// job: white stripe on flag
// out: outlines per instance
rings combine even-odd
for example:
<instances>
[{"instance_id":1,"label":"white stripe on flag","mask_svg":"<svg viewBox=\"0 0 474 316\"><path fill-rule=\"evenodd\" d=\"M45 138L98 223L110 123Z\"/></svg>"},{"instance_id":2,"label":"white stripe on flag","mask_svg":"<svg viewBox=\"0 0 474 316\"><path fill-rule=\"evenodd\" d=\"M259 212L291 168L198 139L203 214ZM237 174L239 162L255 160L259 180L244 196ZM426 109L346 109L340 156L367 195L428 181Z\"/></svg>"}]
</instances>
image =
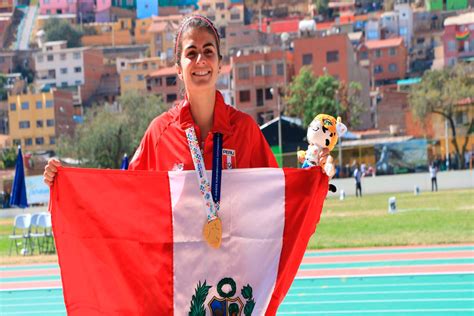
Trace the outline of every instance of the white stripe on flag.
<instances>
[{"instance_id":1,"label":"white stripe on flag","mask_svg":"<svg viewBox=\"0 0 474 316\"><path fill-rule=\"evenodd\" d=\"M246 300L241 296L241 289L248 284L252 287L255 306L252 315L263 315L268 305L276 282L282 246L282 238L285 220L285 177L282 169L264 168L255 173L256 169L244 169L224 170L222 176L221 206L219 215L223 223L223 241L220 249L211 249L202 238L202 228L206 219L203 201L198 188L194 171L176 172L169 172L173 218L174 258L174 315L188 315L192 297L199 282L212 286L206 299L205 306L209 312L207 303L215 296L219 298L216 287L220 280L227 277L234 279L236 283L236 293L245 305Z\"/></svg>"}]
</instances>

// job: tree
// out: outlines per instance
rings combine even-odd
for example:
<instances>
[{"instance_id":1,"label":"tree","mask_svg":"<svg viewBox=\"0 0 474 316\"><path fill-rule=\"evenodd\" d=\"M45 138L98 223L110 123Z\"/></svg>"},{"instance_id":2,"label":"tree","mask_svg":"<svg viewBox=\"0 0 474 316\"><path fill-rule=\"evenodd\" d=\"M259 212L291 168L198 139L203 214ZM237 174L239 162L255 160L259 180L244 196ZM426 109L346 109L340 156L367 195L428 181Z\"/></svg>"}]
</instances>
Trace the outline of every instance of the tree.
<instances>
[{"instance_id":1,"label":"tree","mask_svg":"<svg viewBox=\"0 0 474 316\"><path fill-rule=\"evenodd\" d=\"M0 153L0 160L2 161L4 169L13 168L15 167L16 160L17 154L17 149L12 147L13 148L7 148L3 149Z\"/></svg>"},{"instance_id":2,"label":"tree","mask_svg":"<svg viewBox=\"0 0 474 316\"><path fill-rule=\"evenodd\" d=\"M313 74L310 68L303 67L298 75L294 78L289 87L288 95L286 99L287 107L286 114L302 118L305 126L308 126L317 114L324 113L336 116L341 116L344 122L352 126L357 126L359 117L362 110L362 103L360 98L360 94L362 87L360 84L352 82L348 85L341 83L336 79L329 75L324 75L317 78Z\"/></svg>"},{"instance_id":3,"label":"tree","mask_svg":"<svg viewBox=\"0 0 474 316\"><path fill-rule=\"evenodd\" d=\"M0 74L0 100L6 100L7 98L7 91L5 87L7 82L7 78L2 74Z\"/></svg>"},{"instance_id":4,"label":"tree","mask_svg":"<svg viewBox=\"0 0 474 316\"><path fill-rule=\"evenodd\" d=\"M45 38L46 41L54 41L67 40L67 47L69 48L82 46L81 39L83 35L83 32L65 20L62 20L56 18L48 19L44 26Z\"/></svg>"},{"instance_id":5,"label":"tree","mask_svg":"<svg viewBox=\"0 0 474 316\"><path fill-rule=\"evenodd\" d=\"M464 156L470 135L474 132L474 117L458 131L455 121L455 116L458 111L458 104L463 100L470 98L470 103L468 106L473 107L474 98L474 65L470 64L459 64L452 68L446 68L439 70L426 71L420 84L416 85L410 92L409 97L409 103L415 117L422 121L427 115L431 113L442 116L447 120L452 136L452 143L457 154L459 155L462 166L465 163ZM464 143L460 149L457 139L458 132L463 132L460 136L464 135Z\"/></svg>"},{"instance_id":6,"label":"tree","mask_svg":"<svg viewBox=\"0 0 474 316\"><path fill-rule=\"evenodd\" d=\"M60 137L59 141L59 155L63 157L71 157L79 160L83 165L88 167L111 168L119 169L123 153L133 153L139 145L141 139L145 131L152 119L167 109L167 106L163 103L159 97L152 95L143 95L136 92L124 94L118 101L119 105L119 110L110 105L96 106L87 111L83 125L77 127L75 135L71 138L65 137Z\"/></svg>"},{"instance_id":7,"label":"tree","mask_svg":"<svg viewBox=\"0 0 474 316\"><path fill-rule=\"evenodd\" d=\"M313 0L313 2L317 10L318 14L322 15L326 15L328 11L328 6L329 0Z\"/></svg>"}]
</instances>

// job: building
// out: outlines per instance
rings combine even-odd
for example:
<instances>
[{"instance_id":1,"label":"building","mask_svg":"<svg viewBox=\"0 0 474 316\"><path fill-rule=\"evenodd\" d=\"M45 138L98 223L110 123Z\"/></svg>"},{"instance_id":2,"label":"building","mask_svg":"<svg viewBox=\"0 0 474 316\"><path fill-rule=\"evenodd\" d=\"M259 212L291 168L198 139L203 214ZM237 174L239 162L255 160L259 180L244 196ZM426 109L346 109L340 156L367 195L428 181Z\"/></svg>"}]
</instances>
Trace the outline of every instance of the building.
<instances>
[{"instance_id":1,"label":"building","mask_svg":"<svg viewBox=\"0 0 474 316\"><path fill-rule=\"evenodd\" d=\"M44 86L67 88L71 88L75 90L75 104L86 102L93 94L99 85L103 69L103 55L101 51L89 47L67 48L66 41L56 41L42 44L41 50L33 54L36 74L35 82L38 89Z\"/></svg>"},{"instance_id":2,"label":"building","mask_svg":"<svg viewBox=\"0 0 474 316\"><path fill-rule=\"evenodd\" d=\"M137 19L141 19L150 18L153 16L158 16L159 14L159 5L158 1L154 0L138 0L136 1L137 5L137 11L136 9L137 15Z\"/></svg>"},{"instance_id":3,"label":"building","mask_svg":"<svg viewBox=\"0 0 474 316\"><path fill-rule=\"evenodd\" d=\"M175 50L174 41L174 36L178 29L180 23L184 17L181 15L171 15L173 16L159 17L153 17L152 22L148 30L151 35L150 44L150 57L159 57L163 60L165 60L171 65L174 61L174 48Z\"/></svg>"},{"instance_id":4,"label":"building","mask_svg":"<svg viewBox=\"0 0 474 316\"><path fill-rule=\"evenodd\" d=\"M445 29L442 38L444 49L444 66L454 66L458 61L467 60L473 61L474 57L474 12L469 12L458 16L447 18L444 22Z\"/></svg>"},{"instance_id":5,"label":"building","mask_svg":"<svg viewBox=\"0 0 474 316\"><path fill-rule=\"evenodd\" d=\"M279 45L278 36L270 33L261 32L255 29L248 25L236 25L230 25L227 27L226 50L222 49L222 54L224 55L224 59L226 59L226 55L230 57L236 55L240 51L250 50L253 49L258 50L265 46L274 46Z\"/></svg>"},{"instance_id":6,"label":"building","mask_svg":"<svg viewBox=\"0 0 474 316\"><path fill-rule=\"evenodd\" d=\"M110 17L110 9L112 6L112 1L110 0L100 0L96 2L95 15L95 22L111 22Z\"/></svg>"},{"instance_id":7,"label":"building","mask_svg":"<svg viewBox=\"0 0 474 316\"><path fill-rule=\"evenodd\" d=\"M247 55L236 56L231 58L232 70L232 77L234 80L234 94L235 107L253 117L259 125L271 120L275 117L279 116L278 107L282 110L282 98L278 95L279 89L286 87L289 83L293 73L293 57L290 52L282 51L272 51L274 52L251 53Z\"/></svg>"},{"instance_id":8,"label":"building","mask_svg":"<svg viewBox=\"0 0 474 316\"><path fill-rule=\"evenodd\" d=\"M137 0L112 0L112 6L128 10L135 10L137 6Z\"/></svg>"},{"instance_id":9,"label":"building","mask_svg":"<svg viewBox=\"0 0 474 316\"><path fill-rule=\"evenodd\" d=\"M396 38L374 41L366 41L359 49L358 55L361 65L365 67L370 71L372 83L376 86L390 84L395 84L397 80L405 78L407 70L407 50L403 43L403 38L400 37Z\"/></svg>"},{"instance_id":10,"label":"building","mask_svg":"<svg viewBox=\"0 0 474 316\"><path fill-rule=\"evenodd\" d=\"M134 21L129 18L122 18L115 22L91 23L84 25L84 29L88 35L84 35L82 38L82 42L84 46L112 46L133 45L133 39L131 31Z\"/></svg>"},{"instance_id":11,"label":"building","mask_svg":"<svg viewBox=\"0 0 474 316\"><path fill-rule=\"evenodd\" d=\"M245 7L248 12L249 17L247 22L256 22L259 18L259 14L266 17L275 16L273 17L281 18L291 16L306 16L311 14L313 8L312 1L300 0L274 0L270 1L266 0L244 0Z\"/></svg>"},{"instance_id":12,"label":"building","mask_svg":"<svg viewBox=\"0 0 474 316\"><path fill-rule=\"evenodd\" d=\"M224 99L225 103L234 106L234 96L232 82L232 65L228 64L221 66L221 70L220 71L218 80L216 84L217 90L219 90L221 93Z\"/></svg>"},{"instance_id":13,"label":"building","mask_svg":"<svg viewBox=\"0 0 474 316\"><path fill-rule=\"evenodd\" d=\"M27 150L35 151L40 150L48 150L56 148L57 139L63 135L73 135L75 127L75 123L73 117L75 113L73 102L73 94L69 91L52 89L48 92L30 92L26 94L12 95L8 96L8 113L10 136L14 145L21 145Z\"/></svg>"},{"instance_id":14,"label":"building","mask_svg":"<svg viewBox=\"0 0 474 316\"><path fill-rule=\"evenodd\" d=\"M358 65L357 58L351 43L347 34L333 34L322 37L313 37L296 39L294 42L294 57L295 73L298 74L302 67L309 67L315 76L321 76L327 74L333 76L338 80L347 83L354 82L358 82L362 84L361 100L366 108L361 116L361 123L358 128L363 129L371 127L375 125L375 116L374 112L371 119L370 108L369 84L370 79L368 70Z\"/></svg>"},{"instance_id":15,"label":"building","mask_svg":"<svg viewBox=\"0 0 474 316\"><path fill-rule=\"evenodd\" d=\"M163 101L171 105L182 97L180 93L184 88L182 81L178 78L175 67L166 67L152 72L146 76L146 90L150 93L154 94L161 97Z\"/></svg>"},{"instance_id":16,"label":"building","mask_svg":"<svg viewBox=\"0 0 474 316\"><path fill-rule=\"evenodd\" d=\"M12 13L17 4L17 1L15 0L2 0L0 3L0 13Z\"/></svg>"},{"instance_id":17,"label":"building","mask_svg":"<svg viewBox=\"0 0 474 316\"><path fill-rule=\"evenodd\" d=\"M394 11L398 13L398 17L399 29L398 35L404 39L404 45L409 48L412 42L413 32L413 10L409 3L400 3L395 5Z\"/></svg>"},{"instance_id":18,"label":"building","mask_svg":"<svg viewBox=\"0 0 474 316\"><path fill-rule=\"evenodd\" d=\"M149 58L146 58L130 60L123 60L121 59L117 60L117 71L120 76L120 89L122 94L128 91L140 91L144 92L148 91L147 86L147 76L161 68L165 66L163 61L158 57L153 57Z\"/></svg>"},{"instance_id":19,"label":"building","mask_svg":"<svg viewBox=\"0 0 474 316\"><path fill-rule=\"evenodd\" d=\"M68 13L72 14L76 14L78 11L78 0L58 0L54 1L50 0L39 0L39 4L40 6L39 11L41 15L62 14Z\"/></svg>"},{"instance_id":20,"label":"building","mask_svg":"<svg viewBox=\"0 0 474 316\"><path fill-rule=\"evenodd\" d=\"M469 5L468 0L425 0L425 8L429 11L444 11L444 10L448 11L453 10L463 10L467 9Z\"/></svg>"},{"instance_id":21,"label":"building","mask_svg":"<svg viewBox=\"0 0 474 316\"><path fill-rule=\"evenodd\" d=\"M14 51L4 50L0 50L0 73L8 74L9 73L13 71L14 66L13 61L13 57L15 56L15 52Z\"/></svg>"},{"instance_id":22,"label":"building","mask_svg":"<svg viewBox=\"0 0 474 316\"><path fill-rule=\"evenodd\" d=\"M365 37L367 41L375 40L379 40L381 37L381 21L378 19L371 19L366 22L365 27Z\"/></svg>"},{"instance_id":23,"label":"building","mask_svg":"<svg viewBox=\"0 0 474 316\"><path fill-rule=\"evenodd\" d=\"M143 19L140 19L135 21L134 37L134 43L137 44L145 44L149 45L151 42L151 33L149 32L148 31L152 23L152 18L147 18Z\"/></svg>"}]
</instances>

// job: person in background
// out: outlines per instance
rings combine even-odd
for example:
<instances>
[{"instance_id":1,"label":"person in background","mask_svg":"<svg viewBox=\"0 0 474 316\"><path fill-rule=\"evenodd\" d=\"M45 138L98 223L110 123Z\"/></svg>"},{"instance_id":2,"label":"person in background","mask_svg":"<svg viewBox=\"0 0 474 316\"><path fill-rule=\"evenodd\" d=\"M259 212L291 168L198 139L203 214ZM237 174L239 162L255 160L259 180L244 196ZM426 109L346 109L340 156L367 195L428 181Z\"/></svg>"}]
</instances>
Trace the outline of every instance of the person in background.
<instances>
[{"instance_id":1,"label":"person in background","mask_svg":"<svg viewBox=\"0 0 474 316\"><path fill-rule=\"evenodd\" d=\"M356 197L362 197L361 180L361 179L363 175L362 171L360 169L358 163L357 165L356 163L355 168L353 175L356 183Z\"/></svg>"},{"instance_id":2,"label":"person in background","mask_svg":"<svg viewBox=\"0 0 474 316\"><path fill-rule=\"evenodd\" d=\"M438 191L437 179L437 175L438 169L435 165L434 162L432 162L429 167L429 171L431 179L431 192Z\"/></svg>"}]
</instances>

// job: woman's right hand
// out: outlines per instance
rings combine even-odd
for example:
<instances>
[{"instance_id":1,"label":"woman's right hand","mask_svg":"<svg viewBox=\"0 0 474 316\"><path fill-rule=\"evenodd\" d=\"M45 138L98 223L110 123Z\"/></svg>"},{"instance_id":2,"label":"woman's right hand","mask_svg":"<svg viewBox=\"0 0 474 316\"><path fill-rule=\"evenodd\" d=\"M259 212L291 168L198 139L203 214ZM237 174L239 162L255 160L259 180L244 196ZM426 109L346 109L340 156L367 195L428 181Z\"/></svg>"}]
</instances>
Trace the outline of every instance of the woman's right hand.
<instances>
[{"instance_id":1,"label":"woman's right hand","mask_svg":"<svg viewBox=\"0 0 474 316\"><path fill-rule=\"evenodd\" d=\"M47 165L45 166L45 170L43 174L43 180L47 185L51 187L54 181L57 171L57 167L60 167L61 165L60 161L56 159L53 158L49 160Z\"/></svg>"}]
</instances>

